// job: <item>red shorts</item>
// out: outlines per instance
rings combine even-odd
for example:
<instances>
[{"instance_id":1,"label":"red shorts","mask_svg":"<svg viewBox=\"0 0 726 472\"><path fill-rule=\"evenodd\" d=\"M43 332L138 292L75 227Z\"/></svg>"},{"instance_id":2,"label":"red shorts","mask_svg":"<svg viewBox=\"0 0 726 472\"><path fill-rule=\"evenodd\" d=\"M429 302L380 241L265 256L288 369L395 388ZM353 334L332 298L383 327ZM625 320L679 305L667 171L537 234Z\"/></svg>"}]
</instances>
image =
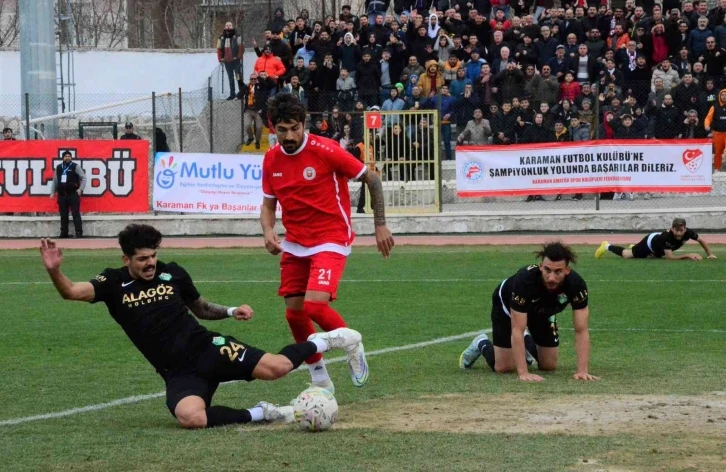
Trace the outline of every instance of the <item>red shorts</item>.
<instances>
[{"instance_id":1,"label":"red shorts","mask_svg":"<svg viewBox=\"0 0 726 472\"><path fill-rule=\"evenodd\" d=\"M337 298L337 288L343 274L347 257L333 252L321 252L308 257L299 257L286 252L282 256L280 263L281 273L281 283L278 292L280 296L302 295L309 291L319 291L329 293L332 301Z\"/></svg>"}]
</instances>

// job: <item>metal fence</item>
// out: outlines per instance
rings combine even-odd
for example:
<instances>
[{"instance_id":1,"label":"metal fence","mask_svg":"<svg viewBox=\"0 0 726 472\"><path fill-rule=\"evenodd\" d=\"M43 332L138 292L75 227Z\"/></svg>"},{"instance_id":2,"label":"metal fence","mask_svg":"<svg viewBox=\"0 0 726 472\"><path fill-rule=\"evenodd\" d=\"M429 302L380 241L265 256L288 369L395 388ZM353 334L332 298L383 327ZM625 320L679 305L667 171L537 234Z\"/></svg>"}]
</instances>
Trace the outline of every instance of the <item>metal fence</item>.
<instances>
[{"instance_id":1,"label":"metal fence","mask_svg":"<svg viewBox=\"0 0 726 472\"><path fill-rule=\"evenodd\" d=\"M364 135L364 155L363 160L369 164L369 170L380 173L383 183L385 200L389 211L402 213L407 212L441 212L440 150L438 145L440 133L438 114L435 110L385 112L378 114L366 112L363 121L373 126ZM366 200L366 212L370 212L370 196L367 191Z\"/></svg>"}]
</instances>

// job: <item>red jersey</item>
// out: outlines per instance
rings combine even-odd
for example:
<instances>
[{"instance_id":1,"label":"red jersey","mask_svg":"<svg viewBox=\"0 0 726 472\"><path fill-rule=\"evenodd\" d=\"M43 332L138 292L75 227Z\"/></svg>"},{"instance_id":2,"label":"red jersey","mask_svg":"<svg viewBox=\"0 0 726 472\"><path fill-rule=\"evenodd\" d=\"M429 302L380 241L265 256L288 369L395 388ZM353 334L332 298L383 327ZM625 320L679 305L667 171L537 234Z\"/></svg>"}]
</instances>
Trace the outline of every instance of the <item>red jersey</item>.
<instances>
[{"instance_id":1,"label":"red jersey","mask_svg":"<svg viewBox=\"0 0 726 472\"><path fill-rule=\"evenodd\" d=\"M326 138L305 133L302 146L293 154L287 154L279 143L272 147L265 155L262 174L263 196L277 199L282 209L282 222L286 231L285 239L282 243L283 250L303 258L326 250L348 256L354 236L351 221L351 206L347 180L359 178L365 171L364 164L340 147L336 141Z\"/></svg>"}]
</instances>

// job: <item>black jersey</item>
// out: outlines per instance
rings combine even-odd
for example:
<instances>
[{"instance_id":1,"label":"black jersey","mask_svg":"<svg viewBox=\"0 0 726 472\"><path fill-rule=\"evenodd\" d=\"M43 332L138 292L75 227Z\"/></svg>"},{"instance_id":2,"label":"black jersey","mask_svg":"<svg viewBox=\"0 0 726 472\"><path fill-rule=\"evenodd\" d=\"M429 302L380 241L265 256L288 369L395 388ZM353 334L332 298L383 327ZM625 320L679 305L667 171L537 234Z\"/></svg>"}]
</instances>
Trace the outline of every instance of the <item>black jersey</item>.
<instances>
[{"instance_id":1,"label":"black jersey","mask_svg":"<svg viewBox=\"0 0 726 472\"><path fill-rule=\"evenodd\" d=\"M133 343L153 366L161 373L168 369L184 366L195 359L215 334L200 325L194 316L190 314L186 304L197 300L200 296L189 275L184 269L175 263L166 264L158 261L156 267L156 276L150 282L132 278L126 267L118 269L107 269L90 281L95 289L95 297L92 303L104 302L113 318L123 329Z\"/></svg>"},{"instance_id":2,"label":"black jersey","mask_svg":"<svg viewBox=\"0 0 726 472\"><path fill-rule=\"evenodd\" d=\"M562 285L557 292L549 292L545 285L538 265L529 265L519 270L516 274L502 282L499 288L500 299L507 314L511 316L510 309L533 316L548 318L561 312L570 304L574 310L582 309L588 306L588 293L587 286L583 278L573 270L566 276Z\"/></svg>"},{"instance_id":3,"label":"black jersey","mask_svg":"<svg viewBox=\"0 0 726 472\"><path fill-rule=\"evenodd\" d=\"M657 233L652 233L647 237L648 247L656 257L663 257L665 254L665 250L675 251L679 249L689 240L698 240L699 236L693 229L687 229L682 239L678 241L670 230Z\"/></svg>"}]
</instances>

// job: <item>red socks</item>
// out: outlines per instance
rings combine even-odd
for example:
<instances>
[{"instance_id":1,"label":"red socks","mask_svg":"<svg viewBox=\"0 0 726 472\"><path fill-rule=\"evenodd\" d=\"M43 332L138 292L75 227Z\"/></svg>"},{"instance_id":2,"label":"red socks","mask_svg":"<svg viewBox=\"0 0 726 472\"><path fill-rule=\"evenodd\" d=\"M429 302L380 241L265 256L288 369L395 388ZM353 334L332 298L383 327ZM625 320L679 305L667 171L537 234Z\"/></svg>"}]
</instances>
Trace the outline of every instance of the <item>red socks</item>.
<instances>
[{"instance_id":1,"label":"red socks","mask_svg":"<svg viewBox=\"0 0 726 472\"><path fill-rule=\"evenodd\" d=\"M304 301L303 310L298 310L286 309L286 318L294 338L297 343L306 342L309 336L316 332L313 323L314 322L324 331L330 331L347 326L340 314L331 308L327 302ZM308 364L312 364L322 360L322 355L318 353L304 360Z\"/></svg>"},{"instance_id":2,"label":"red socks","mask_svg":"<svg viewBox=\"0 0 726 472\"><path fill-rule=\"evenodd\" d=\"M306 313L305 310L293 310L288 308L286 311L286 317L291 331L296 342L299 343L307 342L308 337L316 332L313 324L310 318ZM315 363L321 360L323 356L319 353L316 353L304 361L309 364Z\"/></svg>"},{"instance_id":3,"label":"red socks","mask_svg":"<svg viewBox=\"0 0 726 472\"><path fill-rule=\"evenodd\" d=\"M331 308L327 302L323 302L305 301L303 306L305 314L323 330L327 332L330 331L347 326L345 322L339 313Z\"/></svg>"}]
</instances>

